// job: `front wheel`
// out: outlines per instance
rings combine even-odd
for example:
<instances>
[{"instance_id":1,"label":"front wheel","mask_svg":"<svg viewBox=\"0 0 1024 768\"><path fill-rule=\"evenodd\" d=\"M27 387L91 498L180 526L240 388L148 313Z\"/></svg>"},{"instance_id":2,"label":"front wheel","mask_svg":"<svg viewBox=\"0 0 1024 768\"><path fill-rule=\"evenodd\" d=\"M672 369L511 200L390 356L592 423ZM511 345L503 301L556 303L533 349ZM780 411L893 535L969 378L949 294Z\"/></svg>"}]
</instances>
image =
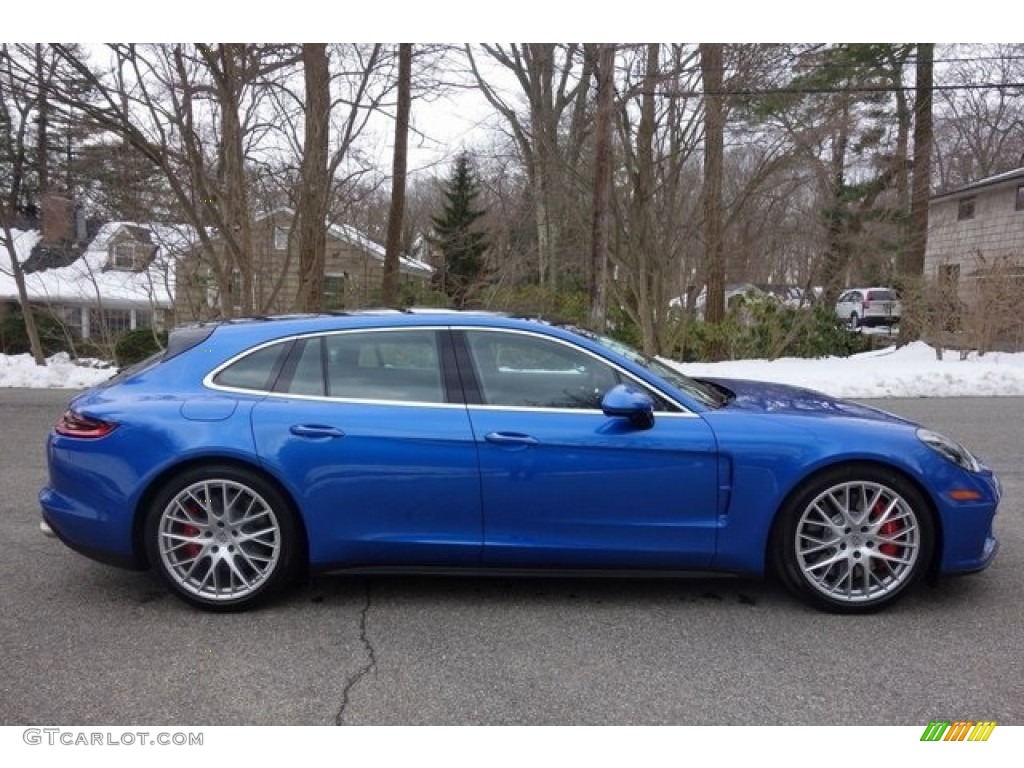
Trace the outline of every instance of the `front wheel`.
<instances>
[{"instance_id":1,"label":"front wheel","mask_svg":"<svg viewBox=\"0 0 1024 768\"><path fill-rule=\"evenodd\" d=\"M210 610L236 610L250 607L268 598L288 581L295 568L298 550L295 522L289 505L276 488L255 472L232 466L211 466L188 470L170 481L156 495L148 511L145 528L145 541L150 562L178 597L194 606Z\"/></svg>"},{"instance_id":2,"label":"front wheel","mask_svg":"<svg viewBox=\"0 0 1024 768\"><path fill-rule=\"evenodd\" d=\"M841 467L813 478L786 503L775 531L772 548L776 571L789 589L813 606L840 613L864 613L881 609L903 595L922 576L931 560L935 539L931 508L919 490L899 473L872 465Z\"/></svg>"}]
</instances>

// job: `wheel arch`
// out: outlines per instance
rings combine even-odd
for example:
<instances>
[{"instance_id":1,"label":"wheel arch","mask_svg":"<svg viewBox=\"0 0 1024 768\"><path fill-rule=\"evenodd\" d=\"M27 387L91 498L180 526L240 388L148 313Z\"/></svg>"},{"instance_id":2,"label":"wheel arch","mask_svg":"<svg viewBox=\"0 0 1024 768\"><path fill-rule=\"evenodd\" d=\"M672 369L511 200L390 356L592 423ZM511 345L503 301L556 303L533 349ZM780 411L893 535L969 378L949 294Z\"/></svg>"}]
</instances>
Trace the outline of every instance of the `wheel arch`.
<instances>
[{"instance_id":1,"label":"wheel arch","mask_svg":"<svg viewBox=\"0 0 1024 768\"><path fill-rule=\"evenodd\" d=\"M914 476L898 465L878 459L844 459L818 467L795 482L776 507L764 544L764 561L766 574L775 577L776 561L773 556L784 511L796 495L800 493L807 484L816 480L825 475L845 468L868 467L896 473L918 491L927 504L927 512L930 516L934 535L934 547L926 571L927 576L934 576L940 566L943 547L943 537L942 520L932 493Z\"/></svg>"},{"instance_id":2,"label":"wheel arch","mask_svg":"<svg viewBox=\"0 0 1024 768\"><path fill-rule=\"evenodd\" d=\"M256 473L275 488L289 506L299 533L301 569L308 569L308 533L305 522L293 497L285 485L263 467L258 464L227 455L205 455L190 457L165 468L149 482L134 509L132 536L132 543L135 561L144 568L152 567L146 553L145 538L145 524L148 507L159 492L176 474L193 469L212 465L232 467Z\"/></svg>"}]
</instances>

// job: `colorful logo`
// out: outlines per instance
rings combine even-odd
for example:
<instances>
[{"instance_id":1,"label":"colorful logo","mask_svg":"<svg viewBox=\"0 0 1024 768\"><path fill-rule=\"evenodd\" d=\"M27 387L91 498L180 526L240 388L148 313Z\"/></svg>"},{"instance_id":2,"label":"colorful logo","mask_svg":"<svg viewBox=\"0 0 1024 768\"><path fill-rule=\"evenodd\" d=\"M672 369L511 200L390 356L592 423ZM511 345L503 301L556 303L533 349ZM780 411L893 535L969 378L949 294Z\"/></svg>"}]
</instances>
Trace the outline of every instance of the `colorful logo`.
<instances>
[{"instance_id":1,"label":"colorful logo","mask_svg":"<svg viewBox=\"0 0 1024 768\"><path fill-rule=\"evenodd\" d=\"M921 737L920 741L987 741L996 725L996 721L981 721L977 722L967 721L930 721Z\"/></svg>"}]
</instances>

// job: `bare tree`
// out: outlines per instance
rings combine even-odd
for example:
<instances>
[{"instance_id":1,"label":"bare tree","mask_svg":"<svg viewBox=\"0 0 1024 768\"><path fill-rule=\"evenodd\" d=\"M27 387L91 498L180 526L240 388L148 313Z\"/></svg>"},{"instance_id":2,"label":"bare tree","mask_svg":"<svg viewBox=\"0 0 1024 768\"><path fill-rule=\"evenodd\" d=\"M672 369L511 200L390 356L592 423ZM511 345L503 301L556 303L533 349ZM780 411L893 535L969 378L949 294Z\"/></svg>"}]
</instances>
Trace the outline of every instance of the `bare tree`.
<instances>
[{"instance_id":1,"label":"bare tree","mask_svg":"<svg viewBox=\"0 0 1024 768\"><path fill-rule=\"evenodd\" d=\"M107 47L111 63L102 67L77 49L61 45L52 46L77 80L91 88L91 97L76 97L66 81L53 84L51 102L66 111L75 111L91 124L116 135L160 170L180 213L198 234L203 262L211 270L218 289L220 313L231 317L237 305L244 315L253 312L255 295L248 168L253 148L276 127L267 116L264 103L267 78L296 62L295 53L286 46L233 44L196 46L114 44ZM236 296L233 274L240 275L240 295ZM219 250L214 238L220 238L224 249Z\"/></svg>"},{"instance_id":2,"label":"bare tree","mask_svg":"<svg viewBox=\"0 0 1024 768\"><path fill-rule=\"evenodd\" d=\"M0 181L2 185L0 189L0 228L2 232L2 244L9 254L10 274L14 278L35 365L45 366L46 362L34 317L16 244L13 224L23 201L24 185L29 156L28 135L38 104L38 93L32 94L25 86L24 80L15 75L18 65L14 59L26 53L5 43L0 46Z\"/></svg>"},{"instance_id":3,"label":"bare tree","mask_svg":"<svg viewBox=\"0 0 1024 768\"><path fill-rule=\"evenodd\" d=\"M704 92L705 135L704 178L703 199L705 251L707 263L707 294L705 308L705 321L713 323L721 322L725 312L725 284L722 193L724 137L725 118L723 105L724 61L722 44L701 43L700 47L702 80Z\"/></svg>"},{"instance_id":4,"label":"bare tree","mask_svg":"<svg viewBox=\"0 0 1024 768\"><path fill-rule=\"evenodd\" d=\"M507 122L521 155L530 183L534 213L539 280L542 286L556 290L566 267L560 262L564 233L564 217L560 215L569 198L566 185L568 178L577 171L570 161L578 158L590 119L579 101L585 99L592 77L590 57L582 56L582 47L577 44L558 45L549 43L482 45L482 49L491 61L513 75L527 103L527 113L523 116L489 80L477 62L473 47L468 45L465 49L473 76L487 100ZM562 125L568 115L568 126Z\"/></svg>"},{"instance_id":5,"label":"bare tree","mask_svg":"<svg viewBox=\"0 0 1024 768\"><path fill-rule=\"evenodd\" d=\"M295 228L298 234L299 268L300 279L296 304L297 308L304 311L317 311L323 308L325 254L326 246L326 224L331 183L327 175L330 134L330 77L327 47L324 43L307 43L302 45L302 57L305 91L304 145L300 165Z\"/></svg>"},{"instance_id":6,"label":"bare tree","mask_svg":"<svg viewBox=\"0 0 1024 768\"><path fill-rule=\"evenodd\" d=\"M615 44L596 44L591 54L596 57L597 104L595 126L593 207L593 220L589 277L589 317L591 325L595 330L603 330L606 322L606 285L610 246L611 204L613 173L613 117L615 86Z\"/></svg>"},{"instance_id":7,"label":"bare tree","mask_svg":"<svg viewBox=\"0 0 1024 768\"><path fill-rule=\"evenodd\" d=\"M411 102L412 44L402 43L399 47L398 98L395 124L392 181L392 191L387 231L386 247L382 283L382 303L386 306L393 306L398 304L398 289L406 184L408 138Z\"/></svg>"},{"instance_id":8,"label":"bare tree","mask_svg":"<svg viewBox=\"0 0 1024 768\"><path fill-rule=\"evenodd\" d=\"M932 116L932 100L934 43L918 43L917 48L916 79L914 110L914 140L913 173L909 238L905 251L901 272L905 277L919 277L923 275L927 241L928 205L931 186L931 161L933 145Z\"/></svg>"},{"instance_id":9,"label":"bare tree","mask_svg":"<svg viewBox=\"0 0 1024 768\"><path fill-rule=\"evenodd\" d=\"M944 88L936 92L935 117L934 169L938 190L945 191L1020 166L1024 160L1024 104L1021 97L1024 92L1024 45L1018 44L947 46L940 46L935 78Z\"/></svg>"}]
</instances>

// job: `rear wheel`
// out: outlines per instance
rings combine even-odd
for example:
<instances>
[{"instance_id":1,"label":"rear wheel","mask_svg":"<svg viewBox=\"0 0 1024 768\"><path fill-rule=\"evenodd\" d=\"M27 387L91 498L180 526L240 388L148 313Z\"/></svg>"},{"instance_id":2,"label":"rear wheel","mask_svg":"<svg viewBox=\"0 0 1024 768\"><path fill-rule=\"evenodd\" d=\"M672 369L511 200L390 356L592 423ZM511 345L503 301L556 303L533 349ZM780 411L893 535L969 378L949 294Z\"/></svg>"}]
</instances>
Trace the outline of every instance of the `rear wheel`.
<instances>
[{"instance_id":1,"label":"rear wheel","mask_svg":"<svg viewBox=\"0 0 1024 768\"><path fill-rule=\"evenodd\" d=\"M235 610L250 607L267 599L288 581L295 568L298 549L295 522L290 506L273 485L253 471L231 466L212 466L188 470L165 485L156 496L148 512L145 530L145 540L150 561L177 596L195 606L212 610Z\"/></svg>"},{"instance_id":2,"label":"rear wheel","mask_svg":"<svg viewBox=\"0 0 1024 768\"><path fill-rule=\"evenodd\" d=\"M805 601L817 607L839 613L862 613L878 610L899 598L921 577L931 560L935 540L931 509L919 490L900 474L871 464L841 467L813 478L784 507L772 542L776 570L788 588Z\"/></svg>"}]
</instances>

